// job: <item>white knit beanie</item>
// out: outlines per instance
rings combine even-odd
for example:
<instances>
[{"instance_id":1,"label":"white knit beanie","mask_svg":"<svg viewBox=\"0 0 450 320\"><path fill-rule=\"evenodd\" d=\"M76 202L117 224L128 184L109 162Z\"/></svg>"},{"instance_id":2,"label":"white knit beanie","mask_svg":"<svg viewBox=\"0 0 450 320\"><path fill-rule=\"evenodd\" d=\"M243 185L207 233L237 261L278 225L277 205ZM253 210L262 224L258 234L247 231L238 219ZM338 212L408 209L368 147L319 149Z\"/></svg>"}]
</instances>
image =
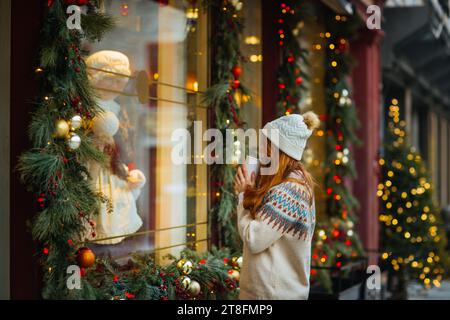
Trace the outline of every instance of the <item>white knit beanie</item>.
<instances>
[{"instance_id":1,"label":"white knit beanie","mask_svg":"<svg viewBox=\"0 0 450 320\"><path fill-rule=\"evenodd\" d=\"M280 150L296 160L301 160L308 138L310 137L314 129L315 129L320 125L320 121L317 115L314 112L310 111L302 115L294 114L284 116L267 123L262 130L263 134ZM278 130L278 136L277 138L274 130Z\"/></svg>"}]
</instances>

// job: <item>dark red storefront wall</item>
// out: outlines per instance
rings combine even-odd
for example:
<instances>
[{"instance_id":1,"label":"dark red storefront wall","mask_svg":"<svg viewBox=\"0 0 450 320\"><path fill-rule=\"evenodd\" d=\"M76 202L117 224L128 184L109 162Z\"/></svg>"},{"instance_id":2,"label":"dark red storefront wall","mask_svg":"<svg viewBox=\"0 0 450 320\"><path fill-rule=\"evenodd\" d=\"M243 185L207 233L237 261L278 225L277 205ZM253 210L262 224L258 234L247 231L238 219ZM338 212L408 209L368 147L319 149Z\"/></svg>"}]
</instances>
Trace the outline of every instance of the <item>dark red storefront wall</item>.
<instances>
[{"instance_id":1,"label":"dark red storefront wall","mask_svg":"<svg viewBox=\"0 0 450 320\"><path fill-rule=\"evenodd\" d=\"M10 147L11 167L16 168L18 155L30 147L28 132L28 126L30 119L30 114L33 109L33 102L36 92L36 83L34 79L34 71L37 66L36 61L40 38L39 33L46 1L27 1L25 9L23 1L12 1L11 16L11 98L11 106ZM12 299L36 299L40 297L40 269L34 257L37 249L32 240L27 224L36 211L35 201L24 185L20 183L17 172L12 169L10 179L10 201L11 205L10 210L10 289Z\"/></svg>"},{"instance_id":2,"label":"dark red storefront wall","mask_svg":"<svg viewBox=\"0 0 450 320\"><path fill-rule=\"evenodd\" d=\"M380 144L381 88L381 60L380 43L383 34L381 30L371 30L365 28L361 29L356 42L352 43L351 50L358 64L352 73L354 98L361 125L357 132L362 144L355 148L355 161L358 178L354 181L354 192L360 204L358 231L369 256L369 263L376 264L378 260L379 238L379 201L376 195L379 178L379 171L378 160ZM366 7L359 2L358 10L364 18Z\"/></svg>"}]
</instances>

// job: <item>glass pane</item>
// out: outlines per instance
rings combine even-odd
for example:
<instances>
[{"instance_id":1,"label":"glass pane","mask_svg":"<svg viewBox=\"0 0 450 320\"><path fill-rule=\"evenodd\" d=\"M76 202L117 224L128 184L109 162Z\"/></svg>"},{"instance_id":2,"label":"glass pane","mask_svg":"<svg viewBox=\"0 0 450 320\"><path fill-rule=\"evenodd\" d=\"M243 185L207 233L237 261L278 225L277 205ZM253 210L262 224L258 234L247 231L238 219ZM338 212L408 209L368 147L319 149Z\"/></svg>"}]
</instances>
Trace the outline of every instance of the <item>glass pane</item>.
<instances>
[{"instance_id":1,"label":"glass pane","mask_svg":"<svg viewBox=\"0 0 450 320\"><path fill-rule=\"evenodd\" d=\"M248 62L243 65L242 83L250 90L251 96L250 102L246 97L238 97L245 100L245 104L242 110L242 118L247 124L248 128L252 128L257 129L261 128L262 114L262 26L262 2L258 0L248 0L243 7L243 12L244 20L252 23L247 23L243 31L241 49L242 47L242 53Z\"/></svg>"},{"instance_id":2,"label":"glass pane","mask_svg":"<svg viewBox=\"0 0 450 320\"><path fill-rule=\"evenodd\" d=\"M96 252L109 254L118 259L127 257L131 252L140 251L156 252L157 260L168 253L176 254L187 245L199 249L205 249L207 235L206 216L208 199L206 165L177 165L171 159L172 148L175 143L171 138L174 130L184 128L192 134L195 120L201 120L204 129L208 118L206 107L201 105L200 91L205 90L207 83L207 19L196 1L171 0L163 3L145 0L137 0L126 2L105 0L103 9L117 19L117 27L99 43L87 43L86 48L90 54L87 60L91 82L98 96L98 103L106 112L93 120L92 129L99 147L112 157L110 168L105 169L90 167L96 188L107 200L98 216L88 237L95 245Z\"/></svg>"}]
</instances>

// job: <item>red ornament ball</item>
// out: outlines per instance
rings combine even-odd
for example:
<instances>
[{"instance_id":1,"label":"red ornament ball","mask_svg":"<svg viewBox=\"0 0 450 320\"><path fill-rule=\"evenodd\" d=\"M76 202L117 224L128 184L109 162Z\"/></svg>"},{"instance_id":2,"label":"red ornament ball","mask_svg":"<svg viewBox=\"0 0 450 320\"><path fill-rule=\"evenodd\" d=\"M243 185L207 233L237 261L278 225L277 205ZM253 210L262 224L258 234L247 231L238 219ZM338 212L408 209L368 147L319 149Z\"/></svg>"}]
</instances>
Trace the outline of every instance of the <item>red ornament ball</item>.
<instances>
[{"instance_id":1,"label":"red ornament ball","mask_svg":"<svg viewBox=\"0 0 450 320\"><path fill-rule=\"evenodd\" d=\"M295 81L296 85L301 85L303 81L303 78L301 77L297 77Z\"/></svg>"},{"instance_id":2,"label":"red ornament ball","mask_svg":"<svg viewBox=\"0 0 450 320\"><path fill-rule=\"evenodd\" d=\"M88 4L89 2L89 0L78 0L77 3L79 6L83 6Z\"/></svg>"},{"instance_id":3,"label":"red ornament ball","mask_svg":"<svg viewBox=\"0 0 450 320\"><path fill-rule=\"evenodd\" d=\"M233 66L232 71L232 72L235 79L238 79L242 73L242 70L240 66L237 65Z\"/></svg>"},{"instance_id":4,"label":"red ornament ball","mask_svg":"<svg viewBox=\"0 0 450 320\"><path fill-rule=\"evenodd\" d=\"M85 247L78 249L77 256L77 261L79 266L84 268L88 268L94 265L95 261L95 255L92 250L86 247Z\"/></svg>"},{"instance_id":5,"label":"red ornament ball","mask_svg":"<svg viewBox=\"0 0 450 320\"><path fill-rule=\"evenodd\" d=\"M233 89L238 89L240 86L240 81L237 79L233 81L232 84Z\"/></svg>"}]
</instances>

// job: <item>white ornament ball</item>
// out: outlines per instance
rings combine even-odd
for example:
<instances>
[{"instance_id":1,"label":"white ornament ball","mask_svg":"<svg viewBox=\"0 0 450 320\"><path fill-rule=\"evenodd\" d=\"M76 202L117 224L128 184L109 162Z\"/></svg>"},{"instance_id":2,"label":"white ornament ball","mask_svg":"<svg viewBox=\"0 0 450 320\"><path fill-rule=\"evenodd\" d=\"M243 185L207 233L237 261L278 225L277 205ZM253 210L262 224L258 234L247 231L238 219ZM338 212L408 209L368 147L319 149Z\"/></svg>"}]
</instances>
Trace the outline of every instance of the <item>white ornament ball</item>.
<instances>
[{"instance_id":1,"label":"white ornament ball","mask_svg":"<svg viewBox=\"0 0 450 320\"><path fill-rule=\"evenodd\" d=\"M67 140L68 147L72 150L75 150L79 148L81 144L81 138L77 134L73 133L72 132Z\"/></svg>"},{"instance_id":2,"label":"white ornament ball","mask_svg":"<svg viewBox=\"0 0 450 320\"><path fill-rule=\"evenodd\" d=\"M70 123L71 130L76 130L80 128L82 124L82 117L78 115L76 115L71 118Z\"/></svg>"},{"instance_id":3,"label":"white ornament ball","mask_svg":"<svg viewBox=\"0 0 450 320\"><path fill-rule=\"evenodd\" d=\"M243 257L241 255L236 261L237 266L240 268L242 268L243 261Z\"/></svg>"},{"instance_id":4,"label":"white ornament ball","mask_svg":"<svg viewBox=\"0 0 450 320\"><path fill-rule=\"evenodd\" d=\"M191 261L187 261L183 264L182 269L183 273L186 274L190 274L192 272L193 266L193 265Z\"/></svg>"},{"instance_id":5,"label":"white ornament ball","mask_svg":"<svg viewBox=\"0 0 450 320\"><path fill-rule=\"evenodd\" d=\"M201 290L201 286L200 285L197 281L193 280L191 280L191 282L188 288L188 292L191 297L197 297Z\"/></svg>"}]
</instances>

